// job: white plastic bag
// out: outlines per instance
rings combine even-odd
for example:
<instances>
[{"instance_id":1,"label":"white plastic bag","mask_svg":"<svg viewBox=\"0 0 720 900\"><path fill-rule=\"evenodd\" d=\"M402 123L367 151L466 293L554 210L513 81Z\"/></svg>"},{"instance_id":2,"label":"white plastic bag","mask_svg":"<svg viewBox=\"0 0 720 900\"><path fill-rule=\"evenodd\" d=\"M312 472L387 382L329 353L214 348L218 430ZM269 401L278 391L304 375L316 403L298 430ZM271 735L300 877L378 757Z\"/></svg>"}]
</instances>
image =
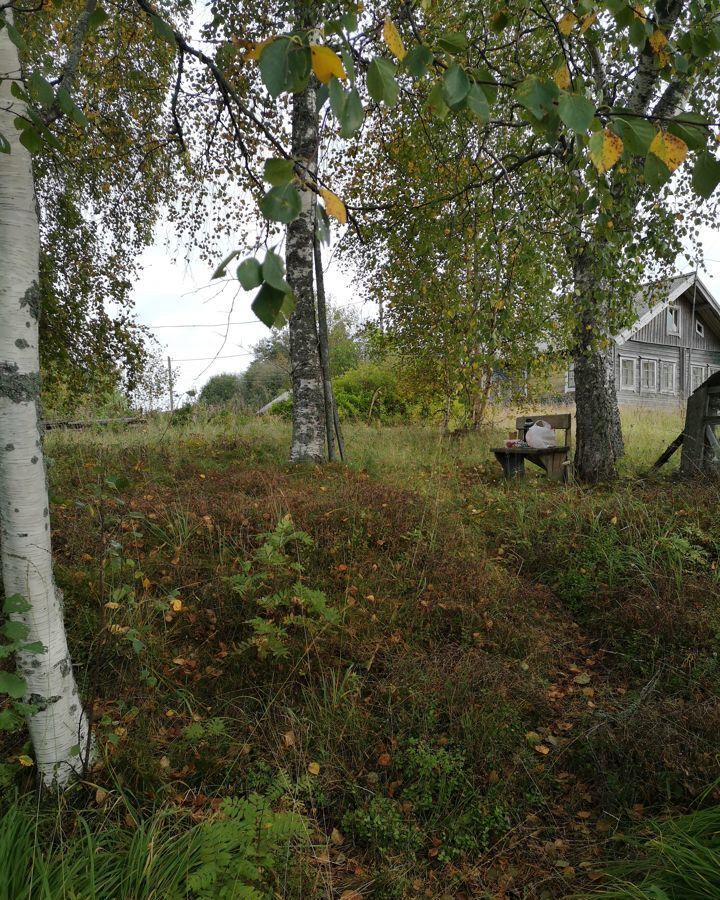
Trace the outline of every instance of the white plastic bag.
<instances>
[{"instance_id":1,"label":"white plastic bag","mask_svg":"<svg viewBox=\"0 0 720 900\"><path fill-rule=\"evenodd\" d=\"M546 422L542 420L536 420L534 424L527 430L525 437L526 442L530 447L538 449L546 449L556 447L556 437L554 429Z\"/></svg>"}]
</instances>

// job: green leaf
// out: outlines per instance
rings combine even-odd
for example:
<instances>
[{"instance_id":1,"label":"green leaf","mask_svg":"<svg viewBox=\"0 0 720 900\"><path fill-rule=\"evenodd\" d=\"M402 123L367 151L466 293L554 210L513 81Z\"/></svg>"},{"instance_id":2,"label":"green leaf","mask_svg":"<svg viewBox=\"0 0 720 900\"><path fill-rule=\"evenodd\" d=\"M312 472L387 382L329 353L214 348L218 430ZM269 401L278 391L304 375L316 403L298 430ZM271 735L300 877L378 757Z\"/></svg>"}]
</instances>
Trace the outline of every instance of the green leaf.
<instances>
[{"instance_id":1,"label":"green leaf","mask_svg":"<svg viewBox=\"0 0 720 900\"><path fill-rule=\"evenodd\" d=\"M289 184L279 187L272 187L259 203L261 211L266 218L284 224L288 224L296 219L301 209L301 199L299 193L294 186Z\"/></svg>"},{"instance_id":2,"label":"green leaf","mask_svg":"<svg viewBox=\"0 0 720 900\"><path fill-rule=\"evenodd\" d=\"M150 16L153 31L156 36L161 39L174 46L175 44L175 37L173 28L163 19L155 14Z\"/></svg>"},{"instance_id":3,"label":"green leaf","mask_svg":"<svg viewBox=\"0 0 720 900\"><path fill-rule=\"evenodd\" d=\"M31 99L27 93L23 89L17 81L12 81L10 87L10 89L12 96L26 103L30 103Z\"/></svg>"},{"instance_id":4,"label":"green leaf","mask_svg":"<svg viewBox=\"0 0 720 900\"><path fill-rule=\"evenodd\" d=\"M291 42L288 52L287 61L287 82L285 89L294 93L300 93L307 85L309 80L311 69L311 56L309 47Z\"/></svg>"},{"instance_id":5,"label":"green leaf","mask_svg":"<svg viewBox=\"0 0 720 900\"><path fill-rule=\"evenodd\" d=\"M264 179L273 186L282 186L292 181L294 174L294 160L290 159L281 159L274 158L265 160L264 169Z\"/></svg>"},{"instance_id":6,"label":"green leaf","mask_svg":"<svg viewBox=\"0 0 720 900\"><path fill-rule=\"evenodd\" d=\"M493 15L490 20L490 27L493 32L499 34L508 26L510 19L508 9L502 8Z\"/></svg>"},{"instance_id":7,"label":"green leaf","mask_svg":"<svg viewBox=\"0 0 720 900\"><path fill-rule=\"evenodd\" d=\"M442 120L446 118L449 112L449 108L445 102L443 95L443 85L441 81L437 81L433 86L427 101L426 106L430 113Z\"/></svg>"},{"instance_id":8,"label":"green leaf","mask_svg":"<svg viewBox=\"0 0 720 900\"><path fill-rule=\"evenodd\" d=\"M41 135L31 126L23 128L19 139L21 144L32 153L38 152L43 149L44 144Z\"/></svg>"},{"instance_id":9,"label":"green leaf","mask_svg":"<svg viewBox=\"0 0 720 900\"><path fill-rule=\"evenodd\" d=\"M691 150L702 150L706 148L708 143L709 131L706 121L703 117L695 113L689 112L678 115L676 119L670 121L667 126L667 130L672 134L682 139L688 146Z\"/></svg>"},{"instance_id":10,"label":"green leaf","mask_svg":"<svg viewBox=\"0 0 720 900\"><path fill-rule=\"evenodd\" d=\"M629 40L632 45L640 49L644 48L648 35L643 21L637 18L633 18L629 28Z\"/></svg>"},{"instance_id":11,"label":"green leaf","mask_svg":"<svg viewBox=\"0 0 720 900\"><path fill-rule=\"evenodd\" d=\"M354 87L346 96L346 101L343 106L342 112L339 120L341 127L340 133L343 138L351 138L361 125L364 117L364 112L359 94Z\"/></svg>"},{"instance_id":12,"label":"green leaf","mask_svg":"<svg viewBox=\"0 0 720 900\"><path fill-rule=\"evenodd\" d=\"M587 133L595 114L595 108L593 103L582 95L567 93L561 93L558 104L558 112L561 120L569 129L579 134Z\"/></svg>"},{"instance_id":13,"label":"green leaf","mask_svg":"<svg viewBox=\"0 0 720 900\"><path fill-rule=\"evenodd\" d=\"M473 68L471 73L474 79L482 89L490 105L496 102L498 90L496 80L487 67L483 66Z\"/></svg>"},{"instance_id":14,"label":"green leaf","mask_svg":"<svg viewBox=\"0 0 720 900\"><path fill-rule=\"evenodd\" d=\"M12 673L8 672L0 671L0 694L4 693L9 695L13 699L21 699L27 691L27 686L25 680Z\"/></svg>"},{"instance_id":15,"label":"green leaf","mask_svg":"<svg viewBox=\"0 0 720 900\"><path fill-rule=\"evenodd\" d=\"M291 48L291 41L286 38L277 38L263 48L258 61L260 71L262 79L271 96L275 99L284 91L289 90L289 55Z\"/></svg>"},{"instance_id":16,"label":"green leaf","mask_svg":"<svg viewBox=\"0 0 720 900\"><path fill-rule=\"evenodd\" d=\"M330 244L330 221L327 212L319 203L316 207L316 234L321 243Z\"/></svg>"},{"instance_id":17,"label":"green leaf","mask_svg":"<svg viewBox=\"0 0 720 900\"><path fill-rule=\"evenodd\" d=\"M4 709L0 711L0 732L8 732L13 731L22 724L22 717L17 714L13 709Z\"/></svg>"},{"instance_id":18,"label":"green leaf","mask_svg":"<svg viewBox=\"0 0 720 900\"><path fill-rule=\"evenodd\" d=\"M34 72L30 78L28 86L31 96L43 106L47 108L51 107L55 98L54 90L48 81L38 72Z\"/></svg>"},{"instance_id":19,"label":"green leaf","mask_svg":"<svg viewBox=\"0 0 720 900\"><path fill-rule=\"evenodd\" d=\"M670 178L671 174L670 170L655 153L648 153L645 160L644 172L643 174L648 185L653 188L659 188Z\"/></svg>"},{"instance_id":20,"label":"green leaf","mask_svg":"<svg viewBox=\"0 0 720 900\"><path fill-rule=\"evenodd\" d=\"M26 639L29 633L29 627L23 622L11 619L6 621L0 628L0 632L10 641L20 641Z\"/></svg>"},{"instance_id":21,"label":"green leaf","mask_svg":"<svg viewBox=\"0 0 720 900\"><path fill-rule=\"evenodd\" d=\"M100 7L97 7L88 18L88 25L89 29L94 29L100 27L109 17L108 13Z\"/></svg>"},{"instance_id":22,"label":"green leaf","mask_svg":"<svg viewBox=\"0 0 720 900\"><path fill-rule=\"evenodd\" d=\"M288 319L295 305L293 295L277 289L266 283L261 288L253 301L251 308L256 316L268 327L282 327Z\"/></svg>"},{"instance_id":23,"label":"green leaf","mask_svg":"<svg viewBox=\"0 0 720 900\"><path fill-rule=\"evenodd\" d=\"M261 285L263 280L261 263L255 258L251 257L244 260L238 265L236 273L238 279L244 290L251 290Z\"/></svg>"},{"instance_id":24,"label":"green leaf","mask_svg":"<svg viewBox=\"0 0 720 900\"><path fill-rule=\"evenodd\" d=\"M224 278L227 274L226 270L229 263L233 261L239 255L240 251L239 250L235 250L228 254L223 260L213 273L210 279Z\"/></svg>"},{"instance_id":25,"label":"green leaf","mask_svg":"<svg viewBox=\"0 0 720 900\"><path fill-rule=\"evenodd\" d=\"M23 596L19 594L13 594L5 599L3 605L3 613L8 615L16 613L22 613L31 609L31 606Z\"/></svg>"},{"instance_id":26,"label":"green leaf","mask_svg":"<svg viewBox=\"0 0 720 900\"><path fill-rule=\"evenodd\" d=\"M316 108L319 113L322 108L329 97L329 90L328 85L322 84L318 87L316 94Z\"/></svg>"},{"instance_id":27,"label":"green leaf","mask_svg":"<svg viewBox=\"0 0 720 900\"><path fill-rule=\"evenodd\" d=\"M701 197L706 199L710 197L720 182L720 162L712 156L709 152L698 154L698 157L692 175L692 183L694 191Z\"/></svg>"},{"instance_id":28,"label":"green leaf","mask_svg":"<svg viewBox=\"0 0 720 900\"><path fill-rule=\"evenodd\" d=\"M272 251L268 251L262 265L262 277L264 282L284 294L290 292L290 287L285 280L285 268L284 263L281 257Z\"/></svg>"},{"instance_id":29,"label":"green leaf","mask_svg":"<svg viewBox=\"0 0 720 900\"><path fill-rule=\"evenodd\" d=\"M367 77L367 85L370 96L377 102L383 102L388 106L393 107L398 99L399 88L395 79L396 67L390 60L380 57L375 57L369 67Z\"/></svg>"},{"instance_id":30,"label":"green leaf","mask_svg":"<svg viewBox=\"0 0 720 900\"><path fill-rule=\"evenodd\" d=\"M346 72L350 81L354 84L356 77L356 73L352 55L347 48L343 47L340 52L340 55Z\"/></svg>"},{"instance_id":31,"label":"green leaf","mask_svg":"<svg viewBox=\"0 0 720 900\"><path fill-rule=\"evenodd\" d=\"M342 14L340 21L344 29L348 32L354 32L358 26L358 21L357 14L353 11Z\"/></svg>"},{"instance_id":32,"label":"green leaf","mask_svg":"<svg viewBox=\"0 0 720 900\"><path fill-rule=\"evenodd\" d=\"M440 48L450 53L458 53L467 49L468 43L465 35L457 32L443 32L438 38L438 44Z\"/></svg>"},{"instance_id":33,"label":"green leaf","mask_svg":"<svg viewBox=\"0 0 720 900\"><path fill-rule=\"evenodd\" d=\"M490 116L490 111L488 101L484 91L478 84L472 84L467 99L467 108L483 125L488 123Z\"/></svg>"},{"instance_id":34,"label":"green leaf","mask_svg":"<svg viewBox=\"0 0 720 900\"><path fill-rule=\"evenodd\" d=\"M0 153L4 153L7 154L11 153L11 146L8 139L0 132Z\"/></svg>"},{"instance_id":35,"label":"green leaf","mask_svg":"<svg viewBox=\"0 0 720 900\"><path fill-rule=\"evenodd\" d=\"M347 95L337 77L333 76L330 80L328 84L330 105L333 113L339 122L344 112L345 106L347 102Z\"/></svg>"},{"instance_id":36,"label":"green leaf","mask_svg":"<svg viewBox=\"0 0 720 900\"><path fill-rule=\"evenodd\" d=\"M519 103L532 113L535 118L541 120L548 113L553 111L553 101L560 92L554 83L547 80L542 81L535 76L529 76L516 88L515 97Z\"/></svg>"},{"instance_id":37,"label":"green leaf","mask_svg":"<svg viewBox=\"0 0 720 900\"><path fill-rule=\"evenodd\" d=\"M24 39L14 25L6 20L5 21L5 26L8 32L8 36L13 44L22 52L27 51L27 45Z\"/></svg>"},{"instance_id":38,"label":"green leaf","mask_svg":"<svg viewBox=\"0 0 720 900\"><path fill-rule=\"evenodd\" d=\"M613 117L612 122L613 129L617 131L629 153L635 156L643 156L647 155L650 145L656 133L655 126L643 118L631 118Z\"/></svg>"},{"instance_id":39,"label":"green leaf","mask_svg":"<svg viewBox=\"0 0 720 900\"><path fill-rule=\"evenodd\" d=\"M433 55L429 48L421 44L417 44L408 51L402 61L403 68L414 78L418 78L425 74L428 66L432 63Z\"/></svg>"},{"instance_id":40,"label":"green leaf","mask_svg":"<svg viewBox=\"0 0 720 900\"><path fill-rule=\"evenodd\" d=\"M449 67L444 76L443 81L443 98L447 104L452 109L457 109L462 105L470 90L470 82L463 68L456 64L454 64Z\"/></svg>"},{"instance_id":41,"label":"green leaf","mask_svg":"<svg viewBox=\"0 0 720 900\"><path fill-rule=\"evenodd\" d=\"M43 643L39 641L28 643L22 645L21 649L23 652L37 654L39 655L45 653L47 649Z\"/></svg>"}]
</instances>

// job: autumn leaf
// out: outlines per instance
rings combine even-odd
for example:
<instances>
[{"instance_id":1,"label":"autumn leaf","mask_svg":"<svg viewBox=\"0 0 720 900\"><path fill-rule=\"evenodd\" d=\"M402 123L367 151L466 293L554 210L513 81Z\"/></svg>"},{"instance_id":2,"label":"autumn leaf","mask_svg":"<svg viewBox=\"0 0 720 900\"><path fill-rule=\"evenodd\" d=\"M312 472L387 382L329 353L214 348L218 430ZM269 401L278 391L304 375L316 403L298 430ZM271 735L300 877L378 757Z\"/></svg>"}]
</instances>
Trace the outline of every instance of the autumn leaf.
<instances>
[{"instance_id":1,"label":"autumn leaf","mask_svg":"<svg viewBox=\"0 0 720 900\"><path fill-rule=\"evenodd\" d=\"M286 732L283 736L283 741L286 748L290 748L295 746L296 742L296 736L293 730Z\"/></svg>"},{"instance_id":2,"label":"autumn leaf","mask_svg":"<svg viewBox=\"0 0 720 900\"><path fill-rule=\"evenodd\" d=\"M593 163L597 169L599 174L603 174L608 171L617 163L621 156L623 151L623 142L620 137L608 129L606 129L602 132L597 132L593 134L590 140L590 156Z\"/></svg>"},{"instance_id":3,"label":"autumn leaf","mask_svg":"<svg viewBox=\"0 0 720 900\"><path fill-rule=\"evenodd\" d=\"M658 131L650 144L649 151L659 158L667 167L672 173L684 160L688 151L688 145L680 138L665 131Z\"/></svg>"},{"instance_id":4,"label":"autumn leaf","mask_svg":"<svg viewBox=\"0 0 720 900\"><path fill-rule=\"evenodd\" d=\"M171 602L171 607L173 611L177 612L181 611L183 607L183 601L179 598L174 598Z\"/></svg>"},{"instance_id":5,"label":"autumn leaf","mask_svg":"<svg viewBox=\"0 0 720 900\"><path fill-rule=\"evenodd\" d=\"M566 12L558 22L558 28L562 35L567 36L570 34L575 25L578 20L577 16L572 12Z\"/></svg>"},{"instance_id":6,"label":"autumn leaf","mask_svg":"<svg viewBox=\"0 0 720 900\"><path fill-rule=\"evenodd\" d=\"M311 45L311 63L313 72L322 84L327 84L333 76L341 80L345 80L347 76L341 60L332 49L324 45Z\"/></svg>"},{"instance_id":7,"label":"autumn leaf","mask_svg":"<svg viewBox=\"0 0 720 900\"><path fill-rule=\"evenodd\" d=\"M597 20L597 13L593 12L585 16L582 20L580 31L584 34Z\"/></svg>"},{"instance_id":8,"label":"autumn leaf","mask_svg":"<svg viewBox=\"0 0 720 900\"><path fill-rule=\"evenodd\" d=\"M20 765L26 767L30 767L34 765L33 760L29 756L25 755L21 755L17 758Z\"/></svg>"},{"instance_id":9,"label":"autumn leaf","mask_svg":"<svg viewBox=\"0 0 720 900\"><path fill-rule=\"evenodd\" d=\"M656 30L648 37L648 41L654 54L658 57L659 62L663 65L667 64L670 58L670 55L666 48L668 43L668 39L662 31Z\"/></svg>"},{"instance_id":10,"label":"autumn leaf","mask_svg":"<svg viewBox=\"0 0 720 900\"><path fill-rule=\"evenodd\" d=\"M276 38L271 37L255 44L244 54L244 60L249 60L258 61L260 55L263 49Z\"/></svg>"},{"instance_id":11,"label":"autumn leaf","mask_svg":"<svg viewBox=\"0 0 720 900\"><path fill-rule=\"evenodd\" d=\"M347 211L344 203L339 197L327 188L320 188L320 194L324 201L327 213L333 217L342 224L346 224L347 220Z\"/></svg>"},{"instance_id":12,"label":"autumn leaf","mask_svg":"<svg viewBox=\"0 0 720 900\"><path fill-rule=\"evenodd\" d=\"M383 38L388 48L397 59L401 60L406 56L406 51L399 33L393 21L387 16L384 21L383 32Z\"/></svg>"},{"instance_id":13,"label":"autumn leaf","mask_svg":"<svg viewBox=\"0 0 720 900\"><path fill-rule=\"evenodd\" d=\"M316 762L310 762L307 767L309 774L316 776L320 773L320 764Z\"/></svg>"},{"instance_id":14,"label":"autumn leaf","mask_svg":"<svg viewBox=\"0 0 720 900\"><path fill-rule=\"evenodd\" d=\"M570 73L567 64L563 63L557 68L553 74L553 78L557 86L562 90L566 90L570 87L571 83Z\"/></svg>"},{"instance_id":15,"label":"autumn leaf","mask_svg":"<svg viewBox=\"0 0 720 900\"><path fill-rule=\"evenodd\" d=\"M386 752L379 755L377 762L381 766L386 767L390 765L392 761L390 754Z\"/></svg>"}]
</instances>

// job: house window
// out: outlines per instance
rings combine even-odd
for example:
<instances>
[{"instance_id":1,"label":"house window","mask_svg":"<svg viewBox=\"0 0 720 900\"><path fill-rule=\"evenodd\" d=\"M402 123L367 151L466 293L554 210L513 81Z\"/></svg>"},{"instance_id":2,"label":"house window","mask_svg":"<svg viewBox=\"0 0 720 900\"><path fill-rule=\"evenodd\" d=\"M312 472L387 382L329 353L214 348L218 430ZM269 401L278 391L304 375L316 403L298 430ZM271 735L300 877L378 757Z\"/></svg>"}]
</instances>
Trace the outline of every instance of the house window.
<instances>
[{"instance_id":1,"label":"house window","mask_svg":"<svg viewBox=\"0 0 720 900\"><path fill-rule=\"evenodd\" d=\"M693 365L691 368L691 392L693 392L706 380L706 371L704 366Z\"/></svg>"},{"instance_id":2,"label":"house window","mask_svg":"<svg viewBox=\"0 0 720 900\"><path fill-rule=\"evenodd\" d=\"M704 337L705 333L704 328L704 324L698 320L695 324L696 333L701 337Z\"/></svg>"},{"instance_id":3,"label":"house window","mask_svg":"<svg viewBox=\"0 0 720 900\"><path fill-rule=\"evenodd\" d=\"M667 335L680 335L680 311L678 306L668 306L667 311Z\"/></svg>"},{"instance_id":4,"label":"house window","mask_svg":"<svg viewBox=\"0 0 720 900\"><path fill-rule=\"evenodd\" d=\"M620 387L624 390L635 390L635 360L631 358L621 358L620 363Z\"/></svg>"},{"instance_id":5,"label":"house window","mask_svg":"<svg viewBox=\"0 0 720 900\"><path fill-rule=\"evenodd\" d=\"M574 366L570 365L567 371L566 378L566 385L565 389L567 393L575 390L575 385Z\"/></svg>"},{"instance_id":6,"label":"house window","mask_svg":"<svg viewBox=\"0 0 720 900\"><path fill-rule=\"evenodd\" d=\"M646 360L641 360L641 389L644 391L649 391L653 392L657 391L657 362L654 360Z\"/></svg>"},{"instance_id":7,"label":"house window","mask_svg":"<svg viewBox=\"0 0 720 900\"><path fill-rule=\"evenodd\" d=\"M674 363L668 362L660 362L660 391L664 393L676 393L675 380L675 374L676 368Z\"/></svg>"}]
</instances>

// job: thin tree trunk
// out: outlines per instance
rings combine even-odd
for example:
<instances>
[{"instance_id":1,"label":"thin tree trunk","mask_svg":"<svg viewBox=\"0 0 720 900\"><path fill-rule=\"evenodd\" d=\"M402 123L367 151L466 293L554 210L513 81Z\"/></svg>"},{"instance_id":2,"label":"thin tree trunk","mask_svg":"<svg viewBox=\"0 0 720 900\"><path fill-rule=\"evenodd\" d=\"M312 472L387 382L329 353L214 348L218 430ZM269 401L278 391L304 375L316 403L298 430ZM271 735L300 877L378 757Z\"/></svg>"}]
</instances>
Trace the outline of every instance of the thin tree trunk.
<instances>
[{"instance_id":1,"label":"thin tree trunk","mask_svg":"<svg viewBox=\"0 0 720 900\"><path fill-rule=\"evenodd\" d=\"M293 396L293 428L290 458L292 462L325 463L325 409L318 344L313 277L315 214L314 195L308 187L301 190L302 206L300 216L288 226L286 257L287 279L295 295L296 306L289 323L291 372ZM316 168L319 125L316 104L316 91L312 81L307 88L292 97L292 153L312 178Z\"/></svg>"},{"instance_id":2,"label":"thin tree trunk","mask_svg":"<svg viewBox=\"0 0 720 900\"><path fill-rule=\"evenodd\" d=\"M334 417L333 413L334 405L334 400L329 362L329 345L326 301L324 287L324 275L322 267L322 256L320 243L315 232L314 237L314 247L315 281L316 286L319 341L318 345L320 362L322 372L328 458L330 462L335 461Z\"/></svg>"},{"instance_id":3,"label":"thin tree trunk","mask_svg":"<svg viewBox=\"0 0 720 900\"><path fill-rule=\"evenodd\" d=\"M28 611L11 613L11 619L21 622L28 628L27 643L39 642L46 649L40 654L21 652L16 654L17 672L26 682L25 701L38 710L27 719L40 777L45 785L63 787L74 773L81 771L91 749L88 721L80 701L67 646L61 596L54 583L46 473L39 423L39 374L38 329L40 298L38 280L40 245L38 218L30 157L11 121L24 113L22 105L12 97L8 77L20 77L20 65L17 52L5 28L0 31L0 95L0 130L11 143L11 154L0 154L0 554L5 598L21 595L29 605Z\"/></svg>"},{"instance_id":4,"label":"thin tree trunk","mask_svg":"<svg viewBox=\"0 0 720 900\"><path fill-rule=\"evenodd\" d=\"M617 473L617 463L624 451L611 351L597 348L597 337L602 336L605 318L602 281L593 271L591 251L586 247L573 259L576 300L578 308L574 358L576 421L575 475L579 480L591 483L613 479Z\"/></svg>"}]
</instances>

